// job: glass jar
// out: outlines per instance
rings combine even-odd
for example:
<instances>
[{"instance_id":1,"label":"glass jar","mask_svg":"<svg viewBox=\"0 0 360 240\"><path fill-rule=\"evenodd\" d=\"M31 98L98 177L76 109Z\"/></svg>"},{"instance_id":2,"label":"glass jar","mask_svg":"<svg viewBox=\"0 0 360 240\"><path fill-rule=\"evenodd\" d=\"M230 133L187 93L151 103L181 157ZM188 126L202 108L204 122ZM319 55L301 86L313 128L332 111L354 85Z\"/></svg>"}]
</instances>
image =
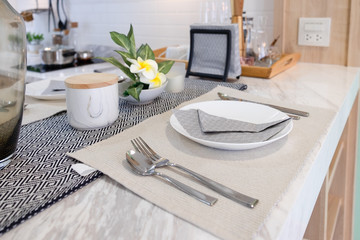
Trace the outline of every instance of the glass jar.
<instances>
[{"instance_id":1,"label":"glass jar","mask_svg":"<svg viewBox=\"0 0 360 240\"><path fill-rule=\"evenodd\" d=\"M253 21L253 17L243 17L243 21L244 37L246 53L246 57L254 57L255 59L254 44L254 39L253 32L254 32L253 28L254 26Z\"/></svg>"},{"instance_id":2,"label":"glass jar","mask_svg":"<svg viewBox=\"0 0 360 240\"><path fill-rule=\"evenodd\" d=\"M0 169L4 168L10 162L12 157L16 150L21 124L23 111L26 68L26 34L25 25L22 18L12 7L6 0L0 0L0 27L1 31L0 38Z\"/></svg>"}]
</instances>

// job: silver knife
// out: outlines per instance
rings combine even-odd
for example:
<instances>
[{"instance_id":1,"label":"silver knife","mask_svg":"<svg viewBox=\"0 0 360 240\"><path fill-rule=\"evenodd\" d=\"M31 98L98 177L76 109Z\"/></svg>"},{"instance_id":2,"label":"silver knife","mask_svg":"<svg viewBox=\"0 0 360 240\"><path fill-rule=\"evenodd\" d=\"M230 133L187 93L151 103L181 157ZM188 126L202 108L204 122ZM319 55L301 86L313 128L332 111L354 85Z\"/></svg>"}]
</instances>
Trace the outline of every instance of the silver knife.
<instances>
[{"instance_id":1,"label":"silver knife","mask_svg":"<svg viewBox=\"0 0 360 240\"><path fill-rule=\"evenodd\" d=\"M109 71L117 69L116 67L112 66L110 67L108 67L100 69L94 69L94 72L97 73L102 73L108 71Z\"/></svg>"},{"instance_id":2,"label":"silver knife","mask_svg":"<svg viewBox=\"0 0 360 240\"><path fill-rule=\"evenodd\" d=\"M297 115L299 116L308 117L310 113L302 111L279 106L274 105L270 104L264 103L238 98L233 97L229 96L226 94L218 92L218 96L223 100L232 100L248 102L265 105L279 110L283 112L284 112Z\"/></svg>"}]
</instances>

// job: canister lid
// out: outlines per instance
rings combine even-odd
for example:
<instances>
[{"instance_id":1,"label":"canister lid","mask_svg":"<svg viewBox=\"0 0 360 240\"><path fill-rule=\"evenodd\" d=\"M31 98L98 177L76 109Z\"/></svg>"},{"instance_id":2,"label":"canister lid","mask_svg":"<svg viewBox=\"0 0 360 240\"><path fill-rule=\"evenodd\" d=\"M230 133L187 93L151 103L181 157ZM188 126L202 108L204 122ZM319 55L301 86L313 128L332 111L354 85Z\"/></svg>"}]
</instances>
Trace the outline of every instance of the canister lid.
<instances>
[{"instance_id":1,"label":"canister lid","mask_svg":"<svg viewBox=\"0 0 360 240\"><path fill-rule=\"evenodd\" d=\"M83 74L70 77L65 80L65 83L68 88L77 89L90 89L104 87L112 85L117 83L118 81L119 76L115 74L105 73L91 73L89 74Z\"/></svg>"}]
</instances>

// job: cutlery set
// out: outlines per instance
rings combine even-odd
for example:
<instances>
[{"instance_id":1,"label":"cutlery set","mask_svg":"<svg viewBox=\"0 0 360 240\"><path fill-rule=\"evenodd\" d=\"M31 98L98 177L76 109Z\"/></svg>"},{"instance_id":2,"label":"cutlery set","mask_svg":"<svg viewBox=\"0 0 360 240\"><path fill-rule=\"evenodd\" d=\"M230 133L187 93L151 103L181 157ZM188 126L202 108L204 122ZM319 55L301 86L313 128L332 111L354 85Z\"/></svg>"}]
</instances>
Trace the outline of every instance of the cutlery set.
<instances>
[{"instance_id":1,"label":"cutlery set","mask_svg":"<svg viewBox=\"0 0 360 240\"><path fill-rule=\"evenodd\" d=\"M258 200L245 195L231 189L225 186L195 172L180 165L171 162L167 159L159 156L141 137L131 140L131 142L136 150L137 151L132 150L128 151L126 155L127 160L137 174L145 176L156 175L162 177L184 192L204 203L211 206L217 201L217 199L200 192L185 185L167 176L155 171L156 168L166 167L168 166L177 168L188 174L196 179L205 186L226 197L249 208L254 208L258 201Z\"/></svg>"},{"instance_id":2,"label":"cutlery set","mask_svg":"<svg viewBox=\"0 0 360 240\"><path fill-rule=\"evenodd\" d=\"M126 153L126 158L135 173L139 175L146 176L158 176L163 178L167 181L172 184L177 188L198 200L210 206L216 203L218 199L210 196L194 189L168 176L159 172L155 172L156 165L149 162L147 157L140 153L132 150L131 150Z\"/></svg>"}]
</instances>

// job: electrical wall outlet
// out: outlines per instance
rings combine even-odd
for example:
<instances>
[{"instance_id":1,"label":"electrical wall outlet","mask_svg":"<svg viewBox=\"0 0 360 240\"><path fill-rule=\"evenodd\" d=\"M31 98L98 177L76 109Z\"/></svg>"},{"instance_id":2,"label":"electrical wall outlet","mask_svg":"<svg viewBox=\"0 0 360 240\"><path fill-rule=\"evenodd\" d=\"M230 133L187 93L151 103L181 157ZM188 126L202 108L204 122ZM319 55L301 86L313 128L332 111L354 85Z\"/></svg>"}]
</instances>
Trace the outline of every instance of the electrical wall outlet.
<instances>
[{"instance_id":1,"label":"electrical wall outlet","mask_svg":"<svg viewBox=\"0 0 360 240\"><path fill-rule=\"evenodd\" d=\"M330 38L331 22L331 18L300 18L299 20L298 43L299 45L308 46L314 46L329 47L330 45Z\"/></svg>"}]
</instances>

